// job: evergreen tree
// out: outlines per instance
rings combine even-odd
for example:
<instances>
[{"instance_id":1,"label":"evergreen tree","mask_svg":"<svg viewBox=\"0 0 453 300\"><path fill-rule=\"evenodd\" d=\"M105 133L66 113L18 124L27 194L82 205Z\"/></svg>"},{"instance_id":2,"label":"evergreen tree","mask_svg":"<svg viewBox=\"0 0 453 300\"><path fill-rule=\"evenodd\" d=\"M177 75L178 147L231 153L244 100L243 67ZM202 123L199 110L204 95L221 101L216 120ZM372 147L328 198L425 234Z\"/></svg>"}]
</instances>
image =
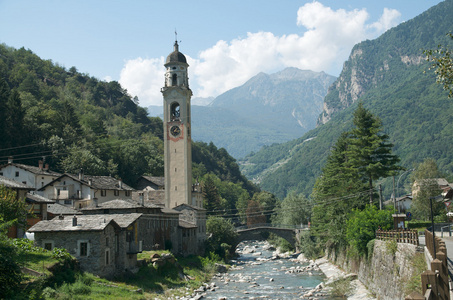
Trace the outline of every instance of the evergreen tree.
<instances>
[{"instance_id":1,"label":"evergreen tree","mask_svg":"<svg viewBox=\"0 0 453 300\"><path fill-rule=\"evenodd\" d=\"M389 176L402 169L398 164L399 158L390 151L394 145L388 142L389 137L382 133L382 123L379 117L375 116L367 109L363 107L363 102L359 102L358 106L353 115L353 123L355 127L352 131L349 139L348 154L349 162L353 168L357 169L362 179L368 182L370 193L370 205L373 201L373 180Z\"/></svg>"},{"instance_id":2,"label":"evergreen tree","mask_svg":"<svg viewBox=\"0 0 453 300\"><path fill-rule=\"evenodd\" d=\"M212 212L220 209L221 207L221 198L219 194L216 186L214 182L213 176L212 174L208 174L204 179L203 186L204 208L209 212L207 213Z\"/></svg>"},{"instance_id":3,"label":"evergreen tree","mask_svg":"<svg viewBox=\"0 0 453 300\"><path fill-rule=\"evenodd\" d=\"M361 179L358 172L350 165L348 157L348 151L350 132L343 132L332 149L322 173L322 174L317 180L313 189L312 198L315 205L312 212L311 231L323 241L329 245L335 246L345 244L345 228L347 216L352 209L356 208L361 209L365 207L367 186Z\"/></svg>"}]
</instances>

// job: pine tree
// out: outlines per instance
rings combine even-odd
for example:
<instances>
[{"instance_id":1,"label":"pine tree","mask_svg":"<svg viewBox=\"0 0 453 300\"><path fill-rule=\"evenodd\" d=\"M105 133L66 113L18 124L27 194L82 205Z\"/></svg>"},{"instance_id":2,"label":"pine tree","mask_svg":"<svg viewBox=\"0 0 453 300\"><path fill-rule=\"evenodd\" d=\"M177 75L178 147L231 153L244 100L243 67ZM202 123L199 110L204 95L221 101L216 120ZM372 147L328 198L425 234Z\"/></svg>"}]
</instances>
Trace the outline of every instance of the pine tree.
<instances>
[{"instance_id":1,"label":"pine tree","mask_svg":"<svg viewBox=\"0 0 453 300\"><path fill-rule=\"evenodd\" d=\"M357 208L361 209L365 207L366 201L363 192L367 190L367 186L363 182L358 173L350 164L347 154L348 152L350 133L345 131L339 138L334 145L321 175L317 180L313 189L312 198L315 205L312 210L311 231L322 240L328 244L333 246L340 245L345 243L345 228L347 216L352 209Z\"/></svg>"},{"instance_id":2,"label":"pine tree","mask_svg":"<svg viewBox=\"0 0 453 300\"><path fill-rule=\"evenodd\" d=\"M389 137L382 133L382 123L379 117L375 116L367 109L363 107L363 102L359 102L358 106L354 113L353 123L355 127L351 132L347 154L351 166L357 170L363 180L368 182L370 193L370 203L373 203L373 180L392 175L398 170L403 169L398 165L399 159L396 155L391 154L392 144L388 142Z\"/></svg>"}]
</instances>

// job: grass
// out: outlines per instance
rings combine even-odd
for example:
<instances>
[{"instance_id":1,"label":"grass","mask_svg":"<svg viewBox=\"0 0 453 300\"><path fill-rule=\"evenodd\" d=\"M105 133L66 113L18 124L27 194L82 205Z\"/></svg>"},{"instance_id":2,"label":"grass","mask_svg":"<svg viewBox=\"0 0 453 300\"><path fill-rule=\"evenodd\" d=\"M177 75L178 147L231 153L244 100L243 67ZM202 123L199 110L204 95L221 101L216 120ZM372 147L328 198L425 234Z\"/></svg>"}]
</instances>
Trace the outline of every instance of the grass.
<instances>
[{"instance_id":1,"label":"grass","mask_svg":"<svg viewBox=\"0 0 453 300\"><path fill-rule=\"evenodd\" d=\"M156 253L160 255L169 251L144 251L138 255L138 259L144 259L147 263L135 274L130 274L110 280L103 279L89 273L83 273L74 269L73 259L56 259L51 252L38 248L33 248L22 247L19 258L21 265L44 274L46 276L26 276L23 282L25 287L17 299L104 299L108 298L115 299L166 299L178 296L186 296L206 282L210 280L215 271L214 263L219 262L219 258L213 255L207 258L193 256L185 258L179 257L174 264L168 262L162 266L153 266L150 257ZM54 275L48 270L49 266L57 270Z\"/></svg>"},{"instance_id":2,"label":"grass","mask_svg":"<svg viewBox=\"0 0 453 300\"><path fill-rule=\"evenodd\" d=\"M424 254L420 253L417 253L412 257L410 262L413 269L413 272L411 277L408 282L406 282L405 290L405 294L408 295L413 292L417 292L421 294L422 294L421 274L428 269L427 268L427 267L425 259Z\"/></svg>"},{"instance_id":3,"label":"grass","mask_svg":"<svg viewBox=\"0 0 453 300\"><path fill-rule=\"evenodd\" d=\"M342 298L343 299L347 299L347 296L351 294L353 291L353 287L351 283L352 279L350 278L339 278L339 279L333 282L328 285L331 289L331 290L330 294L334 297Z\"/></svg>"}]
</instances>

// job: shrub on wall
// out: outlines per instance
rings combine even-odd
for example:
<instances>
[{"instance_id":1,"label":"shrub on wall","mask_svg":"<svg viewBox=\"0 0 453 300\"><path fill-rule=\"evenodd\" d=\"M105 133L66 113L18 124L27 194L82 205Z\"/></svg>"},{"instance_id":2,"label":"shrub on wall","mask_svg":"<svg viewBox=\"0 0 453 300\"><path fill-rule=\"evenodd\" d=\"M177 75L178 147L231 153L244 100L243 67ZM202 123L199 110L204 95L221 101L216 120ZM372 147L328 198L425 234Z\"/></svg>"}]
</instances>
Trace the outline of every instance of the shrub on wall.
<instances>
[{"instance_id":1,"label":"shrub on wall","mask_svg":"<svg viewBox=\"0 0 453 300\"><path fill-rule=\"evenodd\" d=\"M354 250L360 255L367 255L367 246L368 242L374 239L376 230L380 227L383 230L389 230L392 226L393 223L391 210L379 210L374 206L367 206L365 209L361 210L356 209L352 211L351 216L346 224L346 240L352 249L350 250Z\"/></svg>"}]
</instances>

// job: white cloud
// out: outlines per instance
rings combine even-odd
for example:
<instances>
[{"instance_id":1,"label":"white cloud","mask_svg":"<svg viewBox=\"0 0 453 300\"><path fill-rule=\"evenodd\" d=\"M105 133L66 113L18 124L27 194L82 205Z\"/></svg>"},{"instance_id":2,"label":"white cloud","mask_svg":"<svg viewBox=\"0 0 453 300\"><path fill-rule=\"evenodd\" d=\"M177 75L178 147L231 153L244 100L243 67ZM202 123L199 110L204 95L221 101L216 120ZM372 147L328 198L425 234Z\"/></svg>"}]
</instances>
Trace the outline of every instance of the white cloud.
<instances>
[{"instance_id":1,"label":"white cloud","mask_svg":"<svg viewBox=\"0 0 453 300\"><path fill-rule=\"evenodd\" d=\"M126 88L131 97L138 96L139 100L139 105L144 107L151 105L162 105L162 96L160 92L161 87L164 85L164 76L165 72L164 63L164 58L162 57L155 59L144 59L140 57L135 59L126 61L125 65L121 71L119 81L122 86Z\"/></svg>"},{"instance_id":2,"label":"white cloud","mask_svg":"<svg viewBox=\"0 0 453 300\"><path fill-rule=\"evenodd\" d=\"M367 25L369 15L366 9L356 9L348 11L343 9L334 10L315 1L301 6L297 13L297 25L304 28L304 33L276 36L270 32L247 33L246 38L238 38L229 42L220 40L211 48L201 51L197 58L186 57L190 66L189 73L190 83L196 97L205 97L216 96L245 82L253 76L260 72L268 73L282 70L286 67L294 67L316 71L324 71L334 75L338 75L354 44L364 40L374 38L398 23L400 13L396 10L386 8L378 21ZM159 91L163 84L164 77L163 70L164 57L158 59L141 59L129 60L122 71L120 81L127 89L132 96L138 95L141 106L162 105L162 97Z\"/></svg>"},{"instance_id":3,"label":"white cloud","mask_svg":"<svg viewBox=\"0 0 453 300\"><path fill-rule=\"evenodd\" d=\"M382 33L395 26L399 23L398 21L401 16L400 12L394 9L392 9L384 8L384 11L378 22L376 22L370 25L370 27L375 29L378 33Z\"/></svg>"}]
</instances>

